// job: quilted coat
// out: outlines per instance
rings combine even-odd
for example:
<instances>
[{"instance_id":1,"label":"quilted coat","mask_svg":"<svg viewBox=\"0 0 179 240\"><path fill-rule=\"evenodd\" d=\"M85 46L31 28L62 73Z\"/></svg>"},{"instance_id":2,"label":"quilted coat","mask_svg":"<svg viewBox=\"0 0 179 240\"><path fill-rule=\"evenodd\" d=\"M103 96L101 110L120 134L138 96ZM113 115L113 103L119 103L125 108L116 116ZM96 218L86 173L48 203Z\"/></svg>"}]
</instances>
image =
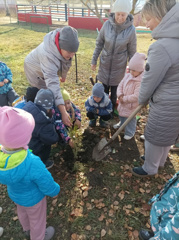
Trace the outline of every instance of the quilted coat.
<instances>
[{"instance_id":1,"label":"quilted coat","mask_svg":"<svg viewBox=\"0 0 179 240\"><path fill-rule=\"evenodd\" d=\"M100 102L97 103L94 99L93 96L91 96L87 99L85 103L85 107L87 112L93 112L94 109L98 109L99 111L98 115L101 116L109 115L112 111L112 103L109 97L105 92L104 95Z\"/></svg>"},{"instance_id":2,"label":"quilted coat","mask_svg":"<svg viewBox=\"0 0 179 240\"><path fill-rule=\"evenodd\" d=\"M124 76L127 63L128 59L129 61L136 51L136 33L135 28L133 25L133 17L130 13L126 20L123 24L119 25L115 24L115 17L114 13L111 13L108 20L104 24L100 31L96 41L96 47L93 54L92 62L93 66L97 64L97 60L100 54L100 62L98 74L98 79L103 83L109 86L117 86Z\"/></svg>"},{"instance_id":3,"label":"quilted coat","mask_svg":"<svg viewBox=\"0 0 179 240\"><path fill-rule=\"evenodd\" d=\"M35 120L35 127L32 134L32 137L29 144L29 148L32 149L34 154L38 154L44 147L44 145L51 145L57 142L58 142L59 138L54 125L51 120L46 114L46 109L45 109L41 106L37 105L34 103L30 101L29 102L28 101L22 109L30 113L31 113Z\"/></svg>"},{"instance_id":4,"label":"quilted coat","mask_svg":"<svg viewBox=\"0 0 179 240\"><path fill-rule=\"evenodd\" d=\"M12 79L12 73L9 67L6 67L8 66L4 63L0 61L0 82L3 82L5 78L6 79L10 80L9 81L8 83L4 84L4 86L0 87L0 94L5 94L10 90L12 90L12 85L11 87Z\"/></svg>"},{"instance_id":5,"label":"quilted coat","mask_svg":"<svg viewBox=\"0 0 179 240\"><path fill-rule=\"evenodd\" d=\"M24 65L24 69L27 77L31 85L40 89L43 88L47 88L51 90L53 92L56 106L60 104L64 104L64 102L60 91L59 80L59 76L60 76L65 79L68 71L71 65L72 59L68 60L65 60L60 53L55 43L55 37L57 33L61 31L61 29L60 28L48 33L44 38L44 41L36 48L29 53L25 59Z\"/></svg>"},{"instance_id":6,"label":"quilted coat","mask_svg":"<svg viewBox=\"0 0 179 240\"><path fill-rule=\"evenodd\" d=\"M117 90L117 95L118 99L122 94L123 96L123 103L119 102L117 110L118 110L119 114L119 116L124 117L129 117L129 116L135 109L139 104L138 103L138 99L140 86L143 74L142 73L138 76L137 77L133 77L130 73L127 73L123 79L119 84Z\"/></svg>"},{"instance_id":7,"label":"quilted coat","mask_svg":"<svg viewBox=\"0 0 179 240\"><path fill-rule=\"evenodd\" d=\"M175 174L173 178L169 180L169 181L165 186L163 190L153 198L150 202L153 202L152 209L151 207L150 220L152 229L154 233L154 237L150 239L153 240L175 240L179 239L179 173Z\"/></svg>"},{"instance_id":8,"label":"quilted coat","mask_svg":"<svg viewBox=\"0 0 179 240\"><path fill-rule=\"evenodd\" d=\"M46 196L54 197L58 194L60 190L60 186L56 183L50 173L42 162L40 158L36 156L28 150L23 150L16 152L12 154L8 154L1 151L1 146L0 149L0 183L8 186L7 187L8 194L12 201L22 206L29 207L33 206L42 200Z\"/></svg>"},{"instance_id":9,"label":"quilted coat","mask_svg":"<svg viewBox=\"0 0 179 240\"><path fill-rule=\"evenodd\" d=\"M152 34L153 38L157 40L149 47L148 56L148 61L146 65L146 69L141 84L139 95L139 104L145 104L150 98L150 110L148 120L145 131L145 136L146 140L155 145L164 147L169 146L175 143L179 135L179 51L179 3L177 3L163 18L159 25L153 30Z\"/></svg>"}]
</instances>

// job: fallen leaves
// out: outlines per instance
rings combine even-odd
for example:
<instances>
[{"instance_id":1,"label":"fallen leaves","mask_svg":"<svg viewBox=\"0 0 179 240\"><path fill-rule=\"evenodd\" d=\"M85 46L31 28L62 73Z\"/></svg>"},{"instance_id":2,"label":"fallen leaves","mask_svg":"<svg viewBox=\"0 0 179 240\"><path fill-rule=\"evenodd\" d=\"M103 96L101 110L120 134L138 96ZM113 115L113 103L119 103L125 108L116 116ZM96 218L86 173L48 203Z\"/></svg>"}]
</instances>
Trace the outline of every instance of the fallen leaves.
<instances>
[{"instance_id":1,"label":"fallen leaves","mask_svg":"<svg viewBox=\"0 0 179 240\"><path fill-rule=\"evenodd\" d=\"M90 225L88 225L84 228L88 231L92 231L90 230L92 229Z\"/></svg>"},{"instance_id":2,"label":"fallen leaves","mask_svg":"<svg viewBox=\"0 0 179 240\"><path fill-rule=\"evenodd\" d=\"M77 208L73 209L73 210L70 215L73 217L78 217L83 216L83 207L79 207L81 208Z\"/></svg>"},{"instance_id":3,"label":"fallen leaves","mask_svg":"<svg viewBox=\"0 0 179 240\"><path fill-rule=\"evenodd\" d=\"M18 220L18 216L14 216L16 217L13 217L13 221L17 221Z\"/></svg>"},{"instance_id":4,"label":"fallen leaves","mask_svg":"<svg viewBox=\"0 0 179 240\"><path fill-rule=\"evenodd\" d=\"M122 201L124 198L125 192L122 190L118 195L118 196Z\"/></svg>"},{"instance_id":5,"label":"fallen leaves","mask_svg":"<svg viewBox=\"0 0 179 240\"><path fill-rule=\"evenodd\" d=\"M106 231L107 230L103 229L101 231L101 237L104 237L106 235Z\"/></svg>"},{"instance_id":6,"label":"fallen leaves","mask_svg":"<svg viewBox=\"0 0 179 240\"><path fill-rule=\"evenodd\" d=\"M83 193L83 197L86 198L88 195L88 191L84 191Z\"/></svg>"},{"instance_id":7,"label":"fallen leaves","mask_svg":"<svg viewBox=\"0 0 179 240\"><path fill-rule=\"evenodd\" d=\"M98 219L100 222L104 220L106 218L104 214L102 213L100 217Z\"/></svg>"}]
</instances>

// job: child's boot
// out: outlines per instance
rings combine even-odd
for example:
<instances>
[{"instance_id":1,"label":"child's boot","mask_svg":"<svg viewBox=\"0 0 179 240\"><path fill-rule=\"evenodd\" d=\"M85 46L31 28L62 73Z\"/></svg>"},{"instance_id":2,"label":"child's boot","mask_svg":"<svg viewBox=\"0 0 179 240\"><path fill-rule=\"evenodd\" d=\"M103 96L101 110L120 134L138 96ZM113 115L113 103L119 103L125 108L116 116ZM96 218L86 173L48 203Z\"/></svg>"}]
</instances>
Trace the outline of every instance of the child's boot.
<instances>
[{"instance_id":1,"label":"child's boot","mask_svg":"<svg viewBox=\"0 0 179 240\"><path fill-rule=\"evenodd\" d=\"M3 234L4 229L1 227L0 228L0 238Z\"/></svg>"},{"instance_id":2,"label":"child's boot","mask_svg":"<svg viewBox=\"0 0 179 240\"><path fill-rule=\"evenodd\" d=\"M24 231L24 233L26 237L26 238L30 239L30 230L26 230L28 231Z\"/></svg>"},{"instance_id":3,"label":"child's boot","mask_svg":"<svg viewBox=\"0 0 179 240\"><path fill-rule=\"evenodd\" d=\"M44 163L47 169L49 169L53 167L54 163L54 161L53 161L49 159L44 162Z\"/></svg>"},{"instance_id":4,"label":"child's boot","mask_svg":"<svg viewBox=\"0 0 179 240\"><path fill-rule=\"evenodd\" d=\"M100 122L100 127L105 128L107 127L107 125L105 121L100 118L99 124Z\"/></svg>"},{"instance_id":5,"label":"child's boot","mask_svg":"<svg viewBox=\"0 0 179 240\"><path fill-rule=\"evenodd\" d=\"M154 235L153 231L146 229L148 230L144 229L141 229L139 233L139 239L142 240L147 240L152 239L152 238Z\"/></svg>"},{"instance_id":6,"label":"child's boot","mask_svg":"<svg viewBox=\"0 0 179 240\"><path fill-rule=\"evenodd\" d=\"M45 236L44 240L49 240L53 237L55 233L55 229L51 226L47 227L45 234Z\"/></svg>"},{"instance_id":7,"label":"child's boot","mask_svg":"<svg viewBox=\"0 0 179 240\"><path fill-rule=\"evenodd\" d=\"M91 121L90 119L89 126L91 127L95 127L96 125L96 119L92 119Z\"/></svg>"}]
</instances>

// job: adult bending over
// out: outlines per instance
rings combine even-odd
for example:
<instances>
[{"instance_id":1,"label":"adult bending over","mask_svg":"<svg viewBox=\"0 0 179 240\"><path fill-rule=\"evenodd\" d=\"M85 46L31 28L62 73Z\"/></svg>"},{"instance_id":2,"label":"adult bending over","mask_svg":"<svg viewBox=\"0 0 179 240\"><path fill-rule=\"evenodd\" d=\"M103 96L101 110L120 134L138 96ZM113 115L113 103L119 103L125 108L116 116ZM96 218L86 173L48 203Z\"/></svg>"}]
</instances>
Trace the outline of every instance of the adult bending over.
<instances>
[{"instance_id":1,"label":"adult bending over","mask_svg":"<svg viewBox=\"0 0 179 240\"><path fill-rule=\"evenodd\" d=\"M70 126L71 124L68 113L66 112L63 99L60 90L59 80L59 76L61 76L61 81L64 82L66 78L68 70L71 66L72 58L77 51L79 46L79 43L77 30L69 26L65 26L65 27L54 30L49 33L44 37L44 41L36 48L29 53L25 59L24 66L25 73L28 80L31 85L40 89L43 88L47 88L51 90L54 95L55 103L62 115L62 120L66 126Z\"/></svg>"},{"instance_id":2,"label":"adult bending over","mask_svg":"<svg viewBox=\"0 0 179 240\"><path fill-rule=\"evenodd\" d=\"M143 8L142 13L146 20L146 26L152 30L152 37L157 40L149 47L148 56L148 62L147 62L139 93L139 104L145 104L150 98L150 109L147 124L145 130L145 161L142 167L137 167L132 170L134 175L143 177L156 174L159 167L163 167L165 163L171 145L174 144L179 136L179 60L179 56L178 52L179 46L179 3L176 3L176 0L148 0Z\"/></svg>"},{"instance_id":3,"label":"adult bending over","mask_svg":"<svg viewBox=\"0 0 179 240\"><path fill-rule=\"evenodd\" d=\"M103 83L106 93L109 94L109 88L111 91L111 99L113 106L113 111L115 106L117 97L116 93L117 87L120 82L124 77L127 61L130 60L136 51L136 33L135 28L133 25L133 15L129 14L132 8L131 1L129 0L116 0L113 6L112 11L108 19L104 24L99 33L98 37L96 41L96 47L93 55L91 68L95 71L96 69L97 60L101 52L100 63L98 73L98 79Z\"/></svg>"}]
</instances>

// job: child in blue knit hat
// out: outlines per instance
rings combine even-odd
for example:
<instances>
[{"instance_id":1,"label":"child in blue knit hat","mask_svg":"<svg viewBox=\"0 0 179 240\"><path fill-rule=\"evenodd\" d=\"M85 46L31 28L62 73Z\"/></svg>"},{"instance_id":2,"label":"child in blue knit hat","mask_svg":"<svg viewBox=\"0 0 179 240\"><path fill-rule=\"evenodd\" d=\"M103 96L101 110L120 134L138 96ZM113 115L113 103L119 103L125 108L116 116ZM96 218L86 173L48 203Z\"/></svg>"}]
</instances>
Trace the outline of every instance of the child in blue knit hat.
<instances>
[{"instance_id":1,"label":"child in blue knit hat","mask_svg":"<svg viewBox=\"0 0 179 240\"><path fill-rule=\"evenodd\" d=\"M4 63L0 61L0 107L7 106L11 105L14 100L19 97L18 95L12 87L11 85L12 81L12 73L9 67Z\"/></svg>"},{"instance_id":2,"label":"child in blue knit hat","mask_svg":"<svg viewBox=\"0 0 179 240\"><path fill-rule=\"evenodd\" d=\"M92 96L89 97L85 103L85 107L87 111L87 117L90 119L89 126L92 127L96 126L96 120L100 117L99 121L100 125L100 127L105 127L107 126L106 121L110 120L111 118L111 114L113 110L112 105L112 103L108 96L104 91L104 86L100 83L96 83L93 87L92 92Z\"/></svg>"}]
</instances>

